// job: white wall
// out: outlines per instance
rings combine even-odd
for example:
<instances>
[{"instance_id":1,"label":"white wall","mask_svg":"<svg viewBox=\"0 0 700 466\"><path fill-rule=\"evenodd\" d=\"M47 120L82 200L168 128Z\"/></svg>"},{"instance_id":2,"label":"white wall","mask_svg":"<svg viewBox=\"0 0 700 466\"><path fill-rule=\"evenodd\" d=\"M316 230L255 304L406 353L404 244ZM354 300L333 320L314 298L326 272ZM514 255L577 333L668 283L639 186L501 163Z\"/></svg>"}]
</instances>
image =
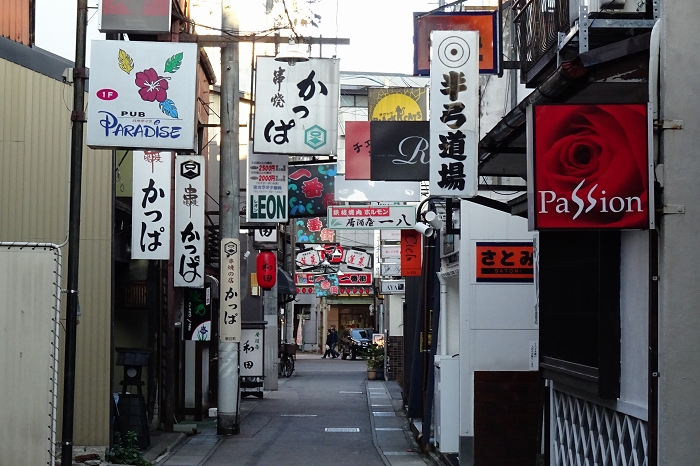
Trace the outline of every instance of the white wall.
<instances>
[{"instance_id":1,"label":"white wall","mask_svg":"<svg viewBox=\"0 0 700 466\"><path fill-rule=\"evenodd\" d=\"M621 330L621 360L620 403L629 403L634 408L641 408L641 413L636 415L644 420L648 419L644 414L648 406L647 375L648 365L648 278L649 274L648 245L649 232L643 231L629 231L622 233L621 244L621 300L620 304ZM624 412L624 406L619 409Z\"/></svg>"},{"instance_id":2,"label":"white wall","mask_svg":"<svg viewBox=\"0 0 700 466\"><path fill-rule=\"evenodd\" d=\"M534 301L534 285L517 283L476 283L476 241L532 241L533 233L527 231L527 220L466 201L461 201L461 227L459 277L460 307L460 408L460 436L473 436L473 371L518 371L537 370L537 364L532 364L530 349L533 342L538 342L538 330L535 322Z\"/></svg>"}]
</instances>

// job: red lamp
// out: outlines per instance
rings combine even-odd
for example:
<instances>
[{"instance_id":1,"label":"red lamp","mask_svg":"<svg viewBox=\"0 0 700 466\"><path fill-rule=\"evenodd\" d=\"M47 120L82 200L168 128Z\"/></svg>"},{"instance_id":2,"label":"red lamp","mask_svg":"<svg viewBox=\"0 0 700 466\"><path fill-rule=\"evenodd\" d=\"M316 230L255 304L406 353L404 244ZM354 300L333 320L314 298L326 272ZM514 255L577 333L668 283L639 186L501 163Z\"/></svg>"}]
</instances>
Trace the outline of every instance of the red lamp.
<instances>
[{"instance_id":1,"label":"red lamp","mask_svg":"<svg viewBox=\"0 0 700 466\"><path fill-rule=\"evenodd\" d=\"M256 264L256 268L258 285L264 290L269 290L276 284L277 267L275 254L269 251L264 251L257 254Z\"/></svg>"}]
</instances>

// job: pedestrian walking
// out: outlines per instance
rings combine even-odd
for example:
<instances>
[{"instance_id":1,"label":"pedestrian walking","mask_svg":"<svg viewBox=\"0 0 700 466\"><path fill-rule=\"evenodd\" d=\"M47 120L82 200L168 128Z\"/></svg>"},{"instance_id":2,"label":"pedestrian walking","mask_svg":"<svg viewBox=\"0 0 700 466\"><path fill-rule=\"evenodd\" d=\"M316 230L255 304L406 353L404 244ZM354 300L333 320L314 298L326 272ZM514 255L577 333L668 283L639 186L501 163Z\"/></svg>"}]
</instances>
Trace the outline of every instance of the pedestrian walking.
<instances>
[{"instance_id":1,"label":"pedestrian walking","mask_svg":"<svg viewBox=\"0 0 700 466\"><path fill-rule=\"evenodd\" d=\"M335 351L335 347L338 341L338 336L334 326L331 326L331 329L328 330L327 333L325 345L325 351L322 357L324 359L328 357L335 359L339 356L339 352Z\"/></svg>"}]
</instances>

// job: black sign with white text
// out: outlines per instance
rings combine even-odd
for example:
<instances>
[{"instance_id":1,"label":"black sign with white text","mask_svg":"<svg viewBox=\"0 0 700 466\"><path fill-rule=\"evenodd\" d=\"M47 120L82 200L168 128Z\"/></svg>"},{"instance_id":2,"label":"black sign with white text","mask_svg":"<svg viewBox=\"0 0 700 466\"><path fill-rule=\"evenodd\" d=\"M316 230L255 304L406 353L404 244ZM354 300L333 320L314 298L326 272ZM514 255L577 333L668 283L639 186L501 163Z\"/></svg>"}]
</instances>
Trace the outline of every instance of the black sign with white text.
<instances>
[{"instance_id":1,"label":"black sign with white text","mask_svg":"<svg viewBox=\"0 0 700 466\"><path fill-rule=\"evenodd\" d=\"M370 121L371 154L370 158L371 170L370 179L376 181L427 181L429 177L429 147L430 125L429 121Z\"/></svg>"}]
</instances>

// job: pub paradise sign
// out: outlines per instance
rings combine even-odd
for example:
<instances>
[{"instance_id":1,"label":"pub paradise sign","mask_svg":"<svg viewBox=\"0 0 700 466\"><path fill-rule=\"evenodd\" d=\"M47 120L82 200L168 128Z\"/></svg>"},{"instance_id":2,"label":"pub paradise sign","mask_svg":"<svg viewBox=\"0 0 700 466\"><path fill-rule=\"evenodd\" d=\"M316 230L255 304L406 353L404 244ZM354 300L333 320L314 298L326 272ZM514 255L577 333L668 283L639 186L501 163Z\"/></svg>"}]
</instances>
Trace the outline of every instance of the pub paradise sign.
<instances>
[{"instance_id":1,"label":"pub paradise sign","mask_svg":"<svg viewBox=\"0 0 700 466\"><path fill-rule=\"evenodd\" d=\"M92 41L90 87L88 111L87 145L94 148L124 147L138 149L164 149L194 151L196 146L196 117L195 106L196 98L197 44L156 42L104 41Z\"/></svg>"}]
</instances>

